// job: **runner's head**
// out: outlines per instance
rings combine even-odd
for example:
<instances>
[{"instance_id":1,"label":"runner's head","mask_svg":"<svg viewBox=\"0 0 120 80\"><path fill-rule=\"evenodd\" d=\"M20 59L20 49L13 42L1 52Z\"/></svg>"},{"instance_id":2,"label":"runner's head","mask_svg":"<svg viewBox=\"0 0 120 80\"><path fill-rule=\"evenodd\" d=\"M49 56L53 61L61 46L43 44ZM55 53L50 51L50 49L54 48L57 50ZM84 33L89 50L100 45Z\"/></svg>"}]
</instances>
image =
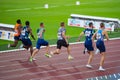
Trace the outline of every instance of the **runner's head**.
<instances>
[{"instance_id":1,"label":"runner's head","mask_svg":"<svg viewBox=\"0 0 120 80\"><path fill-rule=\"evenodd\" d=\"M65 25L64 21L63 23L62 21L60 24L61 27L64 27Z\"/></svg>"},{"instance_id":2,"label":"runner's head","mask_svg":"<svg viewBox=\"0 0 120 80\"><path fill-rule=\"evenodd\" d=\"M105 27L104 23L100 23L100 28L104 29Z\"/></svg>"},{"instance_id":3,"label":"runner's head","mask_svg":"<svg viewBox=\"0 0 120 80\"><path fill-rule=\"evenodd\" d=\"M19 18L16 22L19 24L21 24L21 20Z\"/></svg>"},{"instance_id":4,"label":"runner's head","mask_svg":"<svg viewBox=\"0 0 120 80\"><path fill-rule=\"evenodd\" d=\"M30 24L29 20L28 22L27 20L25 23L26 26L29 26Z\"/></svg>"},{"instance_id":5,"label":"runner's head","mask_svg":"<svg viewBox=\"0 0 120 80\"><path fill-rule=\"evenodd\" d=\"M91 21L89 24L90 29L91 28L93 28L93 23Z\"/></svg>"},{"instance_id":6,"label":"runner's head","mask_svg":"<svg viewBox=\"0 0 120 80\"><path fill-rule=\"evenodd\" d=\"M44 27L44 23L42 21L40 24L40 27Z\"/></svg>"}]
</instances>

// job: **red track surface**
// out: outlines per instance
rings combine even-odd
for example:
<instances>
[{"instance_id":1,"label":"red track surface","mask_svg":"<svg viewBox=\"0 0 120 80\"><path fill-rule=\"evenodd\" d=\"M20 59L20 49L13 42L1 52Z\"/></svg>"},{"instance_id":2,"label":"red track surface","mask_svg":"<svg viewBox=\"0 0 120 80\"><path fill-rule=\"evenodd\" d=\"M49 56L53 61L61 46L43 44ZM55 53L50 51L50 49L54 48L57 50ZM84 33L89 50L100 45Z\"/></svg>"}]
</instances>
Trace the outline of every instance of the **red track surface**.
<instances>
[{"instance_id":1,"label":"red track surface","mask_svg":"<svg viewBox=\"0 0 120 80\"><path fill-rule=\"evenodd\" d=\"M99 64L100 58L100 54L95 55L92 63L93 69L89 69L85 67L88 58L88 54L83 54L83 44L78 44L70 45L71 47L71 54L72 54L74 58L75 59L70 61L68 60L67 59L67 53L65 48L62 48L61 54L57 55L55 55L51 58L47 58L44 56L45 50L44 48L39 51L39 54L36 55L36 59L38 59L32 63L31 64L28 60L29 55L30 57L29 51L20 51L8 52L0 54L0 80L84 80L88 78L99 76L102 76L116 73L120 73L120 40L112 40L105 43L106 45L107 50L106 54L106 58L105 62L104 67L106 70L107 71L103 72L98 71ZM56 47L51 47L50 50L52 50L56 49Z\"/></svg>"}]
</instances>

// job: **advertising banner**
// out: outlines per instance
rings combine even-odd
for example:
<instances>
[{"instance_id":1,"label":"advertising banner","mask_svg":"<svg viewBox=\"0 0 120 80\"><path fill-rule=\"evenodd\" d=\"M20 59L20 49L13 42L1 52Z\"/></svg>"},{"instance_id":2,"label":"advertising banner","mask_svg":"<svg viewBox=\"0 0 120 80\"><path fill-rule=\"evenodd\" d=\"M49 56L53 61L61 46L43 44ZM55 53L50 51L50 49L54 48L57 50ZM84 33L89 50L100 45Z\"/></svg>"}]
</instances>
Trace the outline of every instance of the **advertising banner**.
<instances>
[{"instance_id":1,"label":"advertising banner","mask_svg":"<svg viewBox=\"0 0 120 80\"><path fill-rule=\"evenodd\" d=\"M0 39L9 40L14 41L14 32L8 31L0 30Z\"/></svg>"},{"instance_id":2,"label":"advertising banner","mask_svg":"<svg viewBox=\"0 0 120 80\"><path fill-rule=\"evenodd\" d=\"M92 22L94 27L94 29L99 29L101 21L97 21L89 20L75 19L69 18L68 21L68 26L73 26L86 28L89 27L89 23ZM105 29L109 31L114 31L114 23L112 22L104 22L105 26Z\"/></svg>"}]
</instances>

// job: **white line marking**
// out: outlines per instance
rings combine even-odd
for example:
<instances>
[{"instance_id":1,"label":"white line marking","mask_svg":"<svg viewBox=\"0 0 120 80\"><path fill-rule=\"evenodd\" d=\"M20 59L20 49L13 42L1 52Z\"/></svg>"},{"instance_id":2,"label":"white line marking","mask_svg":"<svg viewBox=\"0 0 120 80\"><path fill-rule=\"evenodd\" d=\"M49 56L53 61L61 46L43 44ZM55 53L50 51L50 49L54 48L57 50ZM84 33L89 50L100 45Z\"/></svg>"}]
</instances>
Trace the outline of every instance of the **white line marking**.
<instances>
[{"instance_id":1,"label":"white line marking","mask_svg":"<svg viewBox=\"0 0 120 80\"><path fill-rule=\"evenodd\" d=\"M24 49L13 49L15 50L10 50L0 51L0 53L9 52L22 50L26 50ZM82 42L75 42L69 44L71 45L77 44L84 43L84 41ZM110 38L110 40L115 40L120 39L120 37L116 38ZM57 45L50 45L50 47L55 47ZM46 47L42 47L40 48L44 48ZM35 48L35 47L34 46L34 48Z\"/></svg>"},{"instance_id":2,"label":"white line marking","mask_svg":"<svg viewBox=\"0 0 120 80\"><path fill-rule=\"evenodd\" d=\"M6 12L19 11L27 10L36 9L43 9L44 7L45 6L41 7L29 8L17 9L13 9L5 10ZM59 7L64 6L74 6L76 4L68 4L64 5L54 6L49 6L49 8ZM100 3L110 2L108 1L96 1L96 2L93 3ZM83 3L79 3L84 5L85 3L85 5L88 4L94 4L92 3L94 2L87 2Z\"/></svg>"},{"instance_id":3,"label":"white line marking","mask_svg":"<svg viewBox=\"0 0 120 80\"><path fill-rule=\"evenodd\" d=\"M120 76L120 73L117 74Z\"/></svg>"},{"instance_id":4,"label":"white line marking","mask_svg":"<svg viewBox=\"0 0 120 80\"><path fill-rule=\"evenodd\" d=\"M85 73L94 72L99 70L92 70L92 71L80 72L74 73L66 74L55 76L50 76L46 78L41 79L44 80L50 79L56 77L56 78L61 77L63 77L73 75ZM109 69L113 69L111 68L113 67L109 68ZM102 76L101 79L103 79ZM119 65L118 67L120 67ZM108 69L108 68L107 67L107 69ZM36 77L36 79L37 79L37 78Z\"/></svg>"},{"instance_id":5,"label":"white line marking","mask_svg":"<svg viewBox=\"0 0 120 80\"><path fill-rule=\"evenodd\" d=\"M98 77L96 77L96 80L98 80Z\"/></svg>"},{"instance_id":6,"label":"white line marking","mask_svg":"<svg viewBox=\"0 0 120 80\"><path fill-rule=\"evenodd\" d=\"M76 68L80 68L85 66L83 65L79 65L81 66L69 67L65 68L55 69L47 71L38 72L34 73L30 73L30 75L43 73L54 72L55 71L66 70ZM24 68L12 70L5 71L1 71L2 73L6 73L11 72L23 70L35 68L36 67L32 67L30 68ZM37 66L37 68L46 67L50 65L45 65L43 66ZM112 68L117 68L115 67L109 67L111 68L106 68L106 70ZM96 65L100 63L94 63L96 64L92 64L92 65ZM109 63L114 62L112 61L108 62L106 63ZM54 64L51 66L57 65L59 64ZM64 63L64 64L68 64L66 63L68 62ZM116 62L117 62L117 61L113 61ZM119 67L120 67L120 66L116 66ZM99 70L94 70L97 71ZM120 61L119 59L118 62L119 61Z\"/></svg>"},{"instance_id":7,"label":"white line marking","mask_svg":"<svg viewBox=\"0 0 120 80\"><path fill-rule=\"evenodd\" d=\"M1 65L0 67L5 67L16 66L20 64L12 64L10 65L4 65L6 66ZM115 56L111 55L106 58L110 58L118 56L119 55L113 55ZM54 60L58 59L58 60L62 58L54 58L52 59L50 59L54 61ZM58 63L58 65L60 64L64 64L63 65L67 63L68 63L70 62L66 62L64 63ZM8 60L4 61L0 61L0 62L4 62L5 64L6 61L10 61L11 60ZM84 60L80 60L81 63L81 61L85 61L87 59L82 59ZM80 61L70 61L73 62L78 62ZM20 58L20 60L23 60L23 58ZM97 60L96 56L94 59ZM113 60L112 62L114 62ZM105 61L105 63L106 63L106 62ZM24 63L23 62L23 64L24 64Z\"/></svg>"},{"instance_id":8,"label":"white line marking","mask_svg":"<svg viewBox=\"0 0 120 80\"><path fill-rule=\"evenodd\" d=\"M105 79L107 79L107 76L105 74Z\"/></svg>"},{"instance_id":9,"label":"white line marking","mask_svg":"<svg viewBox=\"0 0 120 80\"><path fill-rule=\"evenodd\" d=\"M25 8L21 9L17 9L5 10L9 12L10 11L18 11L27 10L31 10L31 8Z\"/></svg>"},{"instance_id":10,"label":"white line marking","mask_svg":"<svg viewBox=\"0 0 120 80\"><path fill-rule=\"evenodd\" d=\"M35 9L43 9L45 7L34 7L36 8L32 8Z\"/></svg>"},{"instance_id":11,"label":"white line marking","mask_svg":"<svg viewBox=\"0 0 120 80\"><path fill-rule=\"evenodd\" d=\"M114 77L117 78L115 74L114 73Z\"/></svg>"},{"instance_id":12,"label":"white line marking","mask_svg":"<svg viewBox=\"0 0 120 80\"><path fill-rule=\"evenodd\" d=\"M109 75L111 79L111 77L113 76Z\"/></svg>"}]
</instances>

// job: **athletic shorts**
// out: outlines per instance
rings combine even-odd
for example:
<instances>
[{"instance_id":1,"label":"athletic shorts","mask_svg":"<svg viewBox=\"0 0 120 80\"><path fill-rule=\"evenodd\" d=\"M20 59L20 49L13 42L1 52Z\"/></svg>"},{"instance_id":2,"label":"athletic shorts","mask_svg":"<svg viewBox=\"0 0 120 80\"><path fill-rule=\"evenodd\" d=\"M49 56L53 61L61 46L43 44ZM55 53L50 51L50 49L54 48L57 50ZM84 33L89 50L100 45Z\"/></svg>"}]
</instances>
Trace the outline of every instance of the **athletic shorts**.
<instances>
[{"instance_id":1,"label":"athletic shorts","mask_svg":"<svg viewBox=\"0 0 120 80\"><path fill-rule=\"evenodd\" d=\"M88 51L94 51L94 49L92 45L92 40L90 41L85 41L84 45L85 47L85 49L86 47Z\"/></svg>"},{"instance_id":2,"label":"athletic shorts","mask_svg":"<svg viewBox=\"0 0 120 80\"><path fill-rule=\"evenodd\" d=\"M50 44L48 42L43 39L38 38L36 46L37 49L40 49L41 46L48 46Z\"/></svg>"},{"instance_id":3,"label":"athletic shorts","mask_svg":"<svg viewBox=\"0 0 120 80\"><path fill-rule=\"evenodd\" d=\"M96 42L96 46L100 51L100 53L107 51L106 50L104 43L104 41L98 41Z\"/></svg>"},{"instance_id":4,"label":"athletic shorts","mask_svg":"<svg viewBox=\"0 0 120 80\"><path fill-rule=\"evenodd\" d=\"M58 40L57 43L57 49L61 49L62 46L67 47L70 45L68 44L67 44L65 40Z\"/></svg>"},{"instance_id":5,"label":"athletic shorts","mask_svg":"<svg viewBox=\"0 0 120 80\"><path fill-rule=\"evenodd\" d=\"M20 40L20 36L14 36L14 40Z\"/></svg>"},{"instance_id":6,"label":"athletic shorts","mask_svg":"<svg viewBox=\"0 0 120 80\"><path fill-rule=\"evenodd\" d=\"M27 39L21 39L22 43L26 46L31 46L32 44L31 40L29 38Z\"/></svg>"}]
</instances>

